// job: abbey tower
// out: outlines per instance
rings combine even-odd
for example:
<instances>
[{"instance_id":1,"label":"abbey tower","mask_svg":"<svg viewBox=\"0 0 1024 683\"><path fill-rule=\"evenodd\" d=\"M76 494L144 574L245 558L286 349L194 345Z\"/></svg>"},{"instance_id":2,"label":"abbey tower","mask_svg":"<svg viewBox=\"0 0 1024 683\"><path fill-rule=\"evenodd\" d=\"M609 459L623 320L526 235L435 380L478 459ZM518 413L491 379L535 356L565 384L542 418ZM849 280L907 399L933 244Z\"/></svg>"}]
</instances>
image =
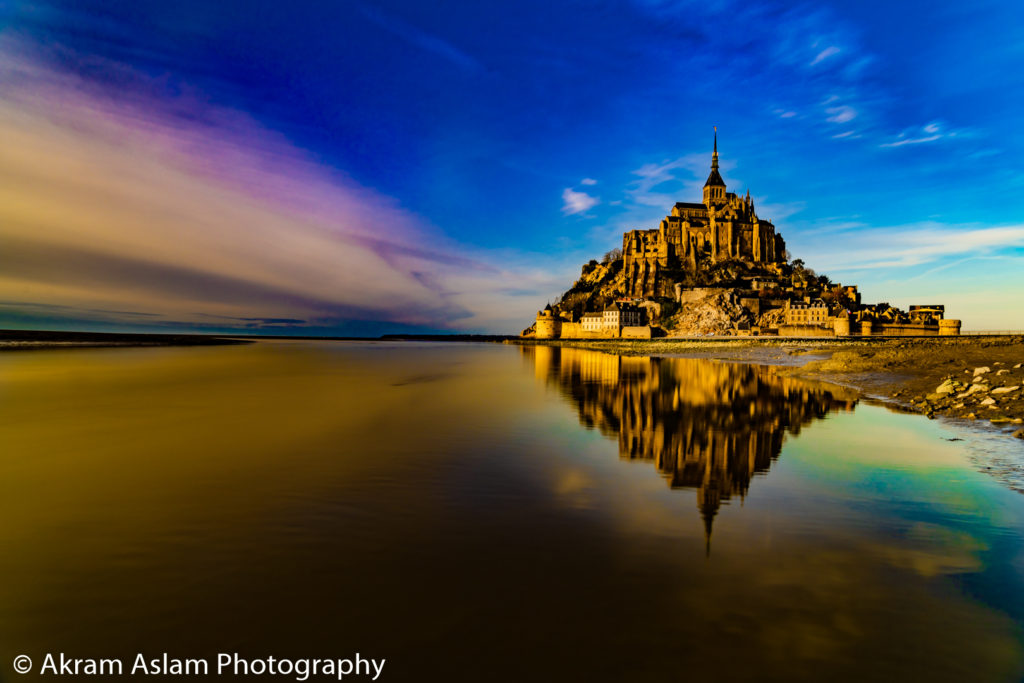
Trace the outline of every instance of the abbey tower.
<instances>
[{"instance_id":1,"label":"abbey tower","mask_svg":"<svg viewBox=\"0 0 1024 683\"><path fill-rule=\"evenodd\" d=\"M704 186L702 203L677 202L656 229L629 231L623 235L623 254L627 295L638 297L671 296L672 278L662 276L678 270L696 271L699 265L733 259L755 264L776 264L784 261L785 243L770 221L759 219L748 191L745 197L729 192L719 170L716 130L714 140L710 173Z\"/></svg>"}]
</instances>

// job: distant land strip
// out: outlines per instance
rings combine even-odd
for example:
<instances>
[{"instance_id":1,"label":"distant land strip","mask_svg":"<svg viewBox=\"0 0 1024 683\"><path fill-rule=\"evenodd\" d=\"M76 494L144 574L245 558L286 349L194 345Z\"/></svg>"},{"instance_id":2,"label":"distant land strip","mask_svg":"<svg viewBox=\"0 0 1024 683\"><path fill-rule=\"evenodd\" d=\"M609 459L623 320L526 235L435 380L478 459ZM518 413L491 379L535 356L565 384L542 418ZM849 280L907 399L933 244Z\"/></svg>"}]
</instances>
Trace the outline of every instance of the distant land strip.
<instances>
[{"instance_id":1,"label":"distant land strip","mask_svg":"<svg viewBox=\"0 0 1024 683\"><path fill-rule=\"evenodd\" d=\"M123 333L36 330L0 330L0 351L70 348L123 347L146 346L200 346L246 344L262 340L351 341L424 341L450 342L501 342L517 338L511 335L441 334L392 334L373 337L233 334L193 334Z\"/></svg>"}]
</instances>

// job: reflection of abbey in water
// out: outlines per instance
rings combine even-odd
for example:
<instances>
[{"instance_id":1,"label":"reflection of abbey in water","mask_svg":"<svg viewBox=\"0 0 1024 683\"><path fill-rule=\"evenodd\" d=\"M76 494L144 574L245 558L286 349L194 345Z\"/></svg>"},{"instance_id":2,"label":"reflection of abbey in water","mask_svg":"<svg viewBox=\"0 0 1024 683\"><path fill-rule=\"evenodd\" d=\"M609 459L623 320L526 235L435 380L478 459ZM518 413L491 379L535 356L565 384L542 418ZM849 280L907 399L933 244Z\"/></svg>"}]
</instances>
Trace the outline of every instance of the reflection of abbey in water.
<instances>
[{"instance_id":1,"label":"reflection of abbey in water","mask_svg":"<svg viewBox=\"0 0 1024 683\"><path fill-rule=\"evenodd\" d=\"M533 356L535 373L577 404L581 423L619 440L620 458L652 461L672 487L696 488L698 504L710 543L711 525L719 506L733 495L745 496L754 475L766 472L780 453L786 433L798 434L802 426L836 408L852 410L856 399L837 396L832 392L798 380L780 377L769 367L690 359L624 357L580 349L537 346L523 348L524 353Z\"/></svg>"}]
</instances>

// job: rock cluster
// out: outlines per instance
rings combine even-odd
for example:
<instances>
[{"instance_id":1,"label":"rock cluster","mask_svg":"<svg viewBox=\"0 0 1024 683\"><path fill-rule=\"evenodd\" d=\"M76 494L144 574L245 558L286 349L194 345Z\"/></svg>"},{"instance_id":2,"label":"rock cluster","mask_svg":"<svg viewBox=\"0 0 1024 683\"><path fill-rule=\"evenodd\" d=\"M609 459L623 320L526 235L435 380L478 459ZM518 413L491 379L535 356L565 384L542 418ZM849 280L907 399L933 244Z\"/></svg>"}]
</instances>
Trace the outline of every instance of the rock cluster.
<instances>
[{"instance_id":1,"label":"rock cluster","mask_svg":"<svg viewBox=\"0 0 1024 683\"><path fill-rule=\"evenodd\" d=\"M752 314L740 304L739 298L734 290L724 290L705 297L699 300L682 304L678 313L668 321L666 327L672 330L672 336L728 335L732 333L738 323L752 324L753 320Z\"/></svg>"},{"instance_id":2,"label":"rock cluster","mask_svg":"<svg viewBox=\"0 0 1024 683\"><path fill-rule=\"evenodd\" d=\"M970 419L986 420L995 425L1024 424L1024 370L1020 362L1008 368L998 361L989 365L964 369L960 375L948 374L932 393L910 399L911 406L930 417L940 415ZM1014 435L1024 438L1024 430L1018 430ZM896 397L903 392L896 392Z\"/></svg>"},{"instance_id":3,"label":"rock cluster","mask_svg":"<svg viewBox=\"0 0 1024 683\"><path fill-rule=\"evenodd\" d=\"M761 328L777 328L785 323L786 313L785 309L773 309L761 314L758 318L757 323Z\"/></svg>"}]
</instances>

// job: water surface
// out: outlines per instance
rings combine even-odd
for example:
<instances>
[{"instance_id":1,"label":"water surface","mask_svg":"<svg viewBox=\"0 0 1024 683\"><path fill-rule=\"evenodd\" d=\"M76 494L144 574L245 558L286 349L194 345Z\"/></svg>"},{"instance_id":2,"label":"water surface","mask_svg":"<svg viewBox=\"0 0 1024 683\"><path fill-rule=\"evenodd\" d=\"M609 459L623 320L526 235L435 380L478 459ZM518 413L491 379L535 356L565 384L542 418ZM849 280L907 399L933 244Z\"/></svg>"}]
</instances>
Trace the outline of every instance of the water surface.
<instances>
[{"instance_id":1,"label":"water surface","mask_svg":"<svg viewBox=\"0 0 1024 683\"><path fill-rule=\"evenodd\" d=\"M255 657L342 657L358 652L388 661L381 680L502 681L823 680L1017 680L1024 671L1024 499L971 466L972 436L922 418L860 403L842 389L778 377L770 368L705 360L625 358L582 350L495 345L274 342L240 347L116 349L25 352L0 356L0 658L62 651L79 656L129 656L137 652L195 657L235 651Z\"/></svg>"}]
</instances>

